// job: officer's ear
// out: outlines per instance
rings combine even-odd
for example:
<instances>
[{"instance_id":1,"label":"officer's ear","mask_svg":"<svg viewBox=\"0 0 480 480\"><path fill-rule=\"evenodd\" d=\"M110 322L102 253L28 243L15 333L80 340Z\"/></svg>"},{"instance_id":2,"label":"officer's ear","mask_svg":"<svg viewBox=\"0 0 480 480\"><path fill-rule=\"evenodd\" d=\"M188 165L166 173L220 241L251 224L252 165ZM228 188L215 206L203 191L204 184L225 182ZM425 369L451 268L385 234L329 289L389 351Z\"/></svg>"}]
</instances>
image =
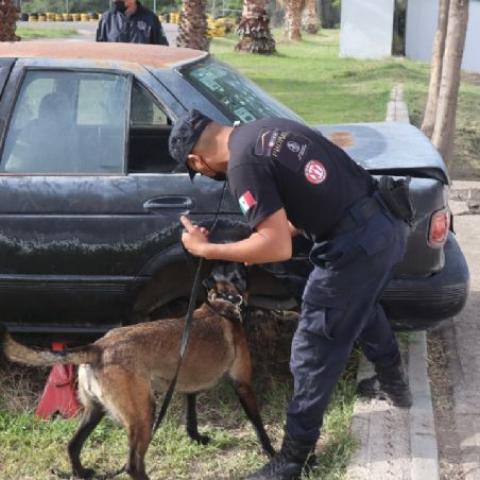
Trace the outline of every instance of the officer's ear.
<instances>
[{"instance_id":1,"label":"officer's ear","mask_svg":"<svg viewBox=\"0 0 480 480\"><path fill-rule=\"evenodd\" d=\"M193 170L197 172L202 172L203 168L204 170L205 163L202 156L195 154L189 154L187 157L187 163L189 167Z\"/></svg>"}]
</instances>

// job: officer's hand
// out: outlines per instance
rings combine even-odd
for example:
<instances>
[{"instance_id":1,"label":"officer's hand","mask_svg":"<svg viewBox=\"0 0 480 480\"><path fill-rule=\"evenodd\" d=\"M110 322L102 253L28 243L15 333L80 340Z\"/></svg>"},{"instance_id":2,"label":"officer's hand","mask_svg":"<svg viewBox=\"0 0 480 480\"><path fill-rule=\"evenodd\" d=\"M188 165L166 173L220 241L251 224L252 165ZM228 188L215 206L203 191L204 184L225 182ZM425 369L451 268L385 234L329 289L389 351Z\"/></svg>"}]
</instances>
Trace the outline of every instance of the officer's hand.
<instances>
[{"instance_id":1,"label":"officer's hand","mask_svg":"<svg viewBox=\"0 0 480 480\"><path fill-rule=\"evenodd\" d=\"M199 256L203 256L203 248L208 242L208 231L206 228L195 225L188 219L188 217L181 215L180 220L186 231L183 232L181 239L184 246L192 255Z\"/></svg>"}]
</instances>

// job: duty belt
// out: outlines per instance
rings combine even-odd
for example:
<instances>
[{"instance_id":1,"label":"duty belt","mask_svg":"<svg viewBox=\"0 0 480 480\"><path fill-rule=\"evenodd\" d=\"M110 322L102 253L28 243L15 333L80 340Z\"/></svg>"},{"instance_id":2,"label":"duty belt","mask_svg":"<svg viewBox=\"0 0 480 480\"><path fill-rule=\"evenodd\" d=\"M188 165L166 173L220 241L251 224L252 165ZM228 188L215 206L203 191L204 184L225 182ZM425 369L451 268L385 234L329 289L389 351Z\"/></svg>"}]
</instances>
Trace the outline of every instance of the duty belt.
<instances>
[{"instance_id":1,"label":"duty belt","mask_svg":"<svg viewBox=\"0 0 480 480\"><path fill-rule=\"evenodd\" d=\"M387 209L382 205L382 201L379 197L378 191L371 196L364 197L359 200L349 209L345 215L333 228L328 238L331 238L354 229L366 223L367 220L380 211L384 211Z\"/></svg>"}]
</instances>

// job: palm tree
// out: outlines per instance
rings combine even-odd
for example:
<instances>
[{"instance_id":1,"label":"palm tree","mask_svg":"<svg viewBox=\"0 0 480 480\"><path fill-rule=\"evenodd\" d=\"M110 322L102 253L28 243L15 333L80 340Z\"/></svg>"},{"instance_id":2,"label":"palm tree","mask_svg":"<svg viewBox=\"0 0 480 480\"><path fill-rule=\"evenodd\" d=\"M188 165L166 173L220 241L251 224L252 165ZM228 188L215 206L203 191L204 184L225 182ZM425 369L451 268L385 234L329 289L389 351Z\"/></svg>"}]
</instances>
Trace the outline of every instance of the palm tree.
<instances>
[{"instance_id":1,"label":"palm tree","mask_svg":"<svg viewBox=\"0 0 480 480\"><path fill-rule=\"evenodd\" d=\"M320 28L320 20L317 11L317 4L316 0L306 0L306 2L303 19L303 26L305 30L309 33L314 34L318 32Z\"/></svg>"},{"instance_id":2,"label":"palm tree","mask_svg":"<svg viewBox=\"0 0 480 480\"><path fill-rule=\"evenodd\" d=\"M17 41L21 39L15 34L17 17L18 13L17 8L12 4L11 0L0 0L0 41Z\"/></svg>"},{"instance_id":3,"label":"palm tree","mask_svg":"<svg viewBox=\"0 0 480 480\"><path fill-rule=\"evenodd\" d=\"M305 0L284 0L285 9L286 31L287 36L289 40L296 41L301 40L301 25L302 13L305 6Z\"/></svg>"},{"instance_id":4,"label":"palm tree","mask_svg":"<svg viewBox=\"0 0 480 480\"><path fill-rule=\"evenodd\" d=\"M275 53L275 43L269 27L270 20L265 8L266 4L266 0L244 0L242 15L237 30L240 40L236 46L236 50L254 53L267 54Z\"/></svg>"},{"instance_id":5,"label":"palm tree","mask_svg":"<svg viewBox=\"0 0 480 480\"><path fill-rule=\"evenodd\" d=\"M184 47L207 51L209 48L210 40L207 36L206 0L184 0L178 28L179 29L179 33L177 37L176 44L179 47Z\"/></svg>"}]
</instances>

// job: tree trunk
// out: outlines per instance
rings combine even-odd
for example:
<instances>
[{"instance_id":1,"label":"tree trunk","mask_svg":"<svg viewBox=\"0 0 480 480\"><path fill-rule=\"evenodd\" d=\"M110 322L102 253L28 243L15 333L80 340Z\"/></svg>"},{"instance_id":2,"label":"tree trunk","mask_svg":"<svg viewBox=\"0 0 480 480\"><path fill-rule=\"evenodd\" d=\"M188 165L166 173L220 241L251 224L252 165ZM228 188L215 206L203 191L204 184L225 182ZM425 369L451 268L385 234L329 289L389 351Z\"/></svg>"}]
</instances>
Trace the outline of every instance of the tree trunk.
<instances>
[{"instance_id":1,"label":"tree trunk","mask_svg":"<svg viewBox=\"0 0 480 480\"><path fill-rule=\"evenodd\" d=\"M178 28L178 35L176 41L176 46L208 51L209 48L210 40L207 36L207 18L205 13L206 9L206 0L184 0Z\"/></svg>"},{"instance_id":2,"label":"tree trunk","mask_svg":"<svg viewBox=\"0 0 480 480\"><path fill-rule=\"evenodd\" d=\"M304 11L303 22L303 27L307 32L311 34L315 34L319 32L320 26L320 21L319 17L317 13L317 4L316 0L306 0L306 3Z\"/></svg>"},{"instance_id":3,"label":"tree trunk","mask_svg":"<svg viewBox=\"0 0 480 480\"><path fill-rule=\"evenodd\" d=\"M301 36L301 26L302 14L305 4L305 0L285 0L285 9L286 31L288 39L294 41L300 41L302 37Z\"/></svg>"},{"instance_id":4,"label":"tree trunk","mask_svg":"<svg viewBox=\"0 0 480 480\"><path fill-rule=\"evenodd\" d=\"M441 82L439 92L435 125L432 137L432 142L437 148L441 154L447 165L451 164L452 158L455 128L456 112L461 73L461 66L468 22L468 16L469 0L450 0L446 40Z\"/></svg>"},{"instance_id":5,"label":"tree trunk","mask_svg":"<svg viewBox=\"0 0 480 480\"><path fill-rule=\"evenodd\" d=\"M17 8L13 5L11 0L0 0L0 41L4 42L13 41L17 41L21 39L15 34L17 17L18 12Z\"/></svg>"},{"instance_id":6,"label":"tree trunk","mask_svg":"<svg viewBox=\"0 0 480 480\"><path fill-rule=\"evenodd\" d=\"M264 54L270 54L275 52L275 43L269 27L269 18L265 8L266 0L244 0L244 4L241 18L237 30L240 40L234 49L240 51Z\"/></svg>"},{"instance_id":7,"label":"tree trunk","mask_svg":"<svg viewBox=\"0 0 480 480\"><path fill-rule=\"evenodd\" d=\"M434 129L437 106L438 97L442 73L443 59L447 29L447 25L449 6L450 0L440 0L438 16L438 23L433 46L433 51L431 65L430 81L426 108L422 124L421 129L430 139Z\"/></svg>"}]
</instances>

